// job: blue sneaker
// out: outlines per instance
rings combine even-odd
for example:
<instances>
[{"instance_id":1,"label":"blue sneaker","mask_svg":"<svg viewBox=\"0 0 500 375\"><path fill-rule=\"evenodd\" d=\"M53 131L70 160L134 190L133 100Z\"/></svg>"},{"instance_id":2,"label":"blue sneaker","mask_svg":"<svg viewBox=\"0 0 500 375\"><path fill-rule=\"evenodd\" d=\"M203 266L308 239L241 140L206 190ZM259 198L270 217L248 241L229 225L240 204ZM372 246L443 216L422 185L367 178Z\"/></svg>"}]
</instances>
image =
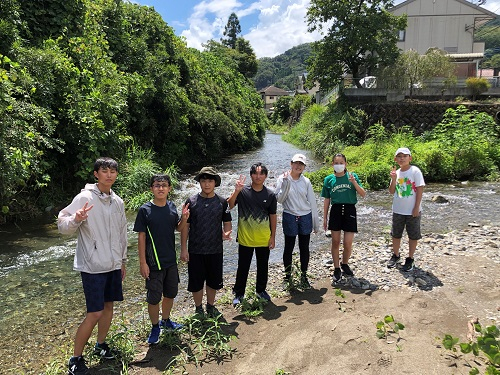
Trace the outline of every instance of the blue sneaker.
<instances>
[{"instance_id":1,"label":"blue sneaker","mask_svg":"<svg viewBox=\"0 0 500 375\"><path fill-rule=\"evenodd\" d=\"M174 322L169 318L165 320L162 320L160 324L163 329L172 330L179 330L184 327L182 326L184 325Z\"/></svg>"},{"instance_id":2,"label":"blue sneaker","mask_svg":"<svg viewBox=\"0 0 500 375\"><path fill-rule=\"evenodd\" d=\"M235 306L240 304L242 299L243 299L243 296L239 295L236 295L233 300L233 305Z\"/></svg>"},{"instance_id":3,"label":"blue sneaker","mask_svg":"<svg viewBox=\"0 0 500 375\"><path fill-rule=\"evenodd\" d=\"M147 343L151 345L154 345L159 343L160 339L160 333L161 331L159 325L155 326L152 326L151 332L147 340Z\"/></svg>"},{"instance_id":4,"label":"blue sneaker","mask_svg":"<svg viewBox=\"0 0 500 375\"><path fill-rule=\"evenodd\" d=\"M264 290L264 291L256 293L259 297L269 302L270 300L271 302L271 298L268 293Z\"/></svg>"}]
</instances>

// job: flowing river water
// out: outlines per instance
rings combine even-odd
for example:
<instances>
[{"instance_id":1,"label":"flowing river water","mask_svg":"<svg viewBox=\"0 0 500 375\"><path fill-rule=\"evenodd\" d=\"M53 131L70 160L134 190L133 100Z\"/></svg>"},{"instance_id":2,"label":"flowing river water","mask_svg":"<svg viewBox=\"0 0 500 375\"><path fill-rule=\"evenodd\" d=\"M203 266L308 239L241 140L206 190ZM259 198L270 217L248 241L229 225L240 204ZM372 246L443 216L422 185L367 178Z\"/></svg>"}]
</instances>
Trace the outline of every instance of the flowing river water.
<instances>
[{"instance_id":1,"label":"flowing river water","mask_svg":"<svg viewBox=\"0 0 500 375\"><path fill-rule=\"evenodd\" d=\"M5 344L14 336L23 335L21 342L25 343L26 349L35 348L41 352L61 339L67 340L67 325L76 326L84 315L84 302L79 275L71 269L76 241L76 237L64 237L58 234L54 220L50 224L34 223L22 223L14 227L0 227L0 337ZM470 182L449 184L428 184L424 190L422 228L423 233L442 232L463 228L473 221L479 224L499 224L498 215L500 211L500 183ZM218 194L225 197L229 196L239 175L246 175L249 182L249 167L256 162L263 162L270 170L266 185L274 187L278 176L288 168L293 154L301 152L307 155L309 161L306 170L313 171L322 166L321 162L314 160L308 152L282 141L280 135L267 133L262 147L254 151L232 156L216 165L222 177L222 184L217 190ZM369 241L374 238L388 236L391 218L391 198L387 191L368 191L366 198L358 202L358 227L360 231L354 241ZM143 284L138 271L137 250L137 235L132 230L135 213L130 213L129 218L129 260L127 277L124 282L125 306L141 310L144 297ZM234 274L237 262L236 224L237 210L233 210L233 241L225 242L225 274ZM181 185L176 191L174 200L178 208L189 195L199 192L198 184L193 180L194 175L182 175ZM328 251L329 241L321 231L311 239L311 253ZM281 262L283 239L280 214L278 224L276 248L271 254L270 263ZM186 267L182 264L180 268L181 274L180 295L186 295L187 280ZM447 198L448 203L438 204L431 200L436 194ZM317 196L318 206L322 218L322 199Z\"/></svg>"}]
</instances>

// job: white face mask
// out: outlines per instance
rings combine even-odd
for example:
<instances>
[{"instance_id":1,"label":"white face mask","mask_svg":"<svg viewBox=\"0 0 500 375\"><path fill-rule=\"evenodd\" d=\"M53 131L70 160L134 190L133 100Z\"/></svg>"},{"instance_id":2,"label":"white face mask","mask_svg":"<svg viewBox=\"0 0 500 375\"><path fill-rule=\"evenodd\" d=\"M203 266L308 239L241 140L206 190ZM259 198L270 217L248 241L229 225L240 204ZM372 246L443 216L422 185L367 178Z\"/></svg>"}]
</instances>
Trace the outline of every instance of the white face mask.
<instances>
[{"instance_id":1,"label":"white face mask","mask_svg":"<svg viewBox=\"0 0 500 375\"><path fill-rule=\"evenodd\" d=\"M333 167L334 167L334 171L338 173L343 172L345 169L345 164L334 164Z\"/></svg>"}]
</instances>

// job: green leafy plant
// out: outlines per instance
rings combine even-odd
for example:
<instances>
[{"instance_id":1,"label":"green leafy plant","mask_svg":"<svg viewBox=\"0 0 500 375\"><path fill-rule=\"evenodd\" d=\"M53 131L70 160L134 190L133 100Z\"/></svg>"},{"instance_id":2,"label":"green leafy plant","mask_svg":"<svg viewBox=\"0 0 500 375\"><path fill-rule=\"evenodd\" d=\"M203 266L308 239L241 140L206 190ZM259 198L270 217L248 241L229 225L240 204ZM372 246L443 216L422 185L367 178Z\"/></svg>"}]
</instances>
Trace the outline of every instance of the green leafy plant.
<instances>
[{"instance_id":1,"label":"green leafy plant","mask_svg":"<svg viewBox=\"0 0 500 375\"><path fill-rule=\"evenodd\" d=\"M240 302L237 308L241 313L247 317L256 317L262 314L264 310L264 306L269 302L257 295L255 291L251 287L251 291L247 291L246 295Z\"/></svg>"},{"instance_id":2,"label":"green leafy plant","mask_svg":"<svg viewBox=\"0 0 500 375\"><path fill-rule=\"evenodd\" d=\"M310 288L310 285L305 285L307 284L303 283L302 276L302 272L299 265L299 261L296 259L294 259L291 266L290 278L289 279L285 284L285 290L289 291L294 290L305 290Z\"/></svg>"},{"instance_id":3,"label":"green leafy plant","mask_svg":"<svg viewBox=\"0 0 500 375\"><path fill-rule=\"evenodd\" d=\"M275 372L275 375L290 375L291 373L285 370L280 368L281 369L277 369Z\"/></svg>"},{"instance_id":4,"label":"green leafy plant","mask_svg":"<svg viewBox=\"0 0 500 375\"><path fill-rule=\"evenodd\" d=\"M337 288L335 290L335 296L343 298L341 299L343 300L338 300L337 298L336 302L340 311L345 312L346 310L345 306L343 305L346 303L345 298L345 296L341 289Z\"/></svg>"},{"instance_id":5,"label":"green leafy plant","mask_svg":"<svg viewBox=\"0 0 500 375\"><path fill-rule=\"evenodd\" d=\"M196 314L187 317L181 321L184 326L182 330L167 333L161 337L160 345L168 345L170 350L177 348L181 353L172 358L167 367L171 371L177 367L182 366L187 363L194 363L197 367L204 361L210 361L215 360L219 362L232 357L234 350L230 345L230 341L236 337L224 330L230 325L222 319L205 317L201 317Z\"/></svg>"},{"instance_id":6,"label":"green leafy plant","mask_svg":"<svg viewBox=\"0 0 500 375\"><path fill-rule=\"evenodd\" d=\"M500 331L498 327L493 325L483 328L480 323L476 321L473 324L475 340L471 339L465 343L459 343L459 338L453 336L449 334L445 335L442 341L443 346L454 354L455 358L457 358L458 348L462 354L467 354L472 353L476 359L480 354L480 353L486 357L488 364L485 370L485 375L500 375ZM473 366L465 359L467 363L471 368L469 374L474 375L479 373L479 369Z\"/></svg>"},{"instance_id":7,"label":"green leafy plant","mask_svg":"<svg viewBox=\"0 0 500 375\"><path fill-rule=\"evenodd\" d=\"M386 315L383 321L376 322L376 329L377 327L376 336L380 339L387 339L393 334L397 334L397 342L399 342L401 338L399 332L405 328L405 327L402 323L395 321L393 315Z\"/></svg>"},{"instance_id":8,"label":"green leafy plant","mask_svg":"<svg viewBox=\"0 0 500 375\"><path fill-rule=\"evenodd\" d=\"M136 344L135 342L136 332L134 328L130 326L130 325L123 314L120 318L115 320L111 326L106 340L109 345L117 354L116 361L106 361L102 371L110 370L114 372L118 362L121 366L120 373L124 375L128 374L129 369L129 365L133 360L136 350ZM93 347L87 343L86 350L86 358L95 359L96 357L93 353Z\"/></svg>"}]
</instances>

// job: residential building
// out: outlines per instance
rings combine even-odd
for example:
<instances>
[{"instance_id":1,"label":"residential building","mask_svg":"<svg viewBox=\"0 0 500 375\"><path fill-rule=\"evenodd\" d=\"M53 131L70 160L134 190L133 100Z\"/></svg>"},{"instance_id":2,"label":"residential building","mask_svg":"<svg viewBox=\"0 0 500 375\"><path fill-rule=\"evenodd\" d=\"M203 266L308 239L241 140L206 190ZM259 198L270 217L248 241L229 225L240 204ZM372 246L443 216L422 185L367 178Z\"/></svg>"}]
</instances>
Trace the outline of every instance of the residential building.
<instances>
[{"instance_id":1,"label":"residential building","mask_svg":"<svg viewBox=\"0 0 500 375\"><path fill-rule=\"evenodd\" d=\"M280 97L285 96L289 96L290 92L280 88L271 85L259 91L264 104L264 109L268 112L272 112L275 104Z\"/></svg>"},{"instance_id":2,"label":"residential building","mask_svg":"<svg viewBox=\"0 0 500 375\"><path fill-rule=\"evenodd\" d=\"M398 16L406 14L408 18L406 30L401 30L399 35L400 39L397 45L403 51L412 49L423 55L430 48L435 47L448 52L451 58L457 65L456 75L460 78L477 76L479 61L484 57L484 42L474 42L475 33L480 26L497 17L496 14L465 0L408 0L388 10L393 14Z\"/></svg>"}]
</instances>

